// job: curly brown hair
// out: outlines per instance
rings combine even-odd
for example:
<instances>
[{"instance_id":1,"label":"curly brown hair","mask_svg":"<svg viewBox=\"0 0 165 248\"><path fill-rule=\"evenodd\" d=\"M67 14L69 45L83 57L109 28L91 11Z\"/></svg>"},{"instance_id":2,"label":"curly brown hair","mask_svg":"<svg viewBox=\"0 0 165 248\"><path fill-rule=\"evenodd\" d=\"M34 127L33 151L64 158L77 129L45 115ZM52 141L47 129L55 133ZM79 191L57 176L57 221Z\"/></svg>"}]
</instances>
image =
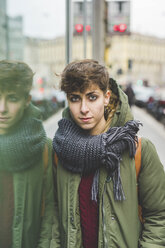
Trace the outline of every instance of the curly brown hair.
<instances>
[{"instance_id":1,"label":"curly brown hair","mask_svg":"<svg viewBox=\"0 0 165 248\"><path fill-rule=\"evenodd\" d=\"M67 95L75 91L80 91L81 93L85 91L90 85L94 83L99 86L100 89L105 93L108 87L109 78L109 74L105 66L102 65L98 63L98 61L90 59L85 59L83 60L79 60L72 62L66 66L61 75L61 80L60 82L61 86L61 90L65 92Z\"/></svg>"},{"instance_id":2,"label":"curly brown hair","mask_svg":"<svg viewBox=\"0 0 165 248\"><path fill-rule=\"evenodd\" d=\"M0 63L0 90L3 91L12 91L16 92L25 96L28 96L32 86L33 78L34 74L32 70L26 63L18 61L6 60L1 60Z\"/></svg>"}]
</instances>

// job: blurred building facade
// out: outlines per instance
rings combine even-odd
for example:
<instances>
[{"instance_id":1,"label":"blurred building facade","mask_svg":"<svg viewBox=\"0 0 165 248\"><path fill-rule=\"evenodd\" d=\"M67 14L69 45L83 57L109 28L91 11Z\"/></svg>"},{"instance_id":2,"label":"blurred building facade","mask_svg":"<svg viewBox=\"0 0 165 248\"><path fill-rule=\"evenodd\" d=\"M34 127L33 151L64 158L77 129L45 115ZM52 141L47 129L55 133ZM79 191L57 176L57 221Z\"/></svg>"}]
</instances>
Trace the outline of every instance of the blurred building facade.
<instances>
[{"instance_id":1,"label":"blurred building facade","mask_svg":"<svg viewBox=\"0 0 165 248\"><path fill-rule=\"evenodd\" d=\"M160 39L156 37L148 36L132 33L131 35L119 36L117 35L112 37L109 41L110 46L107 52L108 54L106 64L111 68L111 72L113 76L118 78L121 81L125 82L132 81L133 83L140 79L143 80L148 81L149 84L154 85L165 84L165 39Z\"/></svg>"},{"instance_id":2,"label":"blurred building facade","mask_svg":"<svg viewBox=\"0 0 165 248\"><path fill-rule=\"evenodd\" d=\"M105 20L104 20L107 31L105 34L105 46L104 61L108 68L111 76L117 80L121 84L130 82L135 83L139 80L144 80L152 85L156 85L165 84L165 39L160 39L156 37L147 36L139 34L130 33L130 1L128 0L114 1L110 0L106 2L106 7ZM42 78L46 81L48 85L56 85L58 88L59 77L56 77L55 74L60 74L64 68L66 63L66 48L65 37L60 37L51 40L35 39L26 37L24 59L36 72L35 77L36 82ZM72 50L72 60L80 59L84 59L84 45L86 49L86 58L92 58L93 41L91 33L92 23L92 2L88 0L86 2L86 24L88 28L86 30L86 39L84 39L84 1L79 0L77 1L73 1L73 27Z\"/></svg>"},{"instance_id":3,"label":"blurred building facade","mask_svg":"<svg viewBox=\"0 0 165 248\"><path fill-rule=\"evenodd\" d=\"M131 33L130 35L113 35L109 40L109 48L106 50L105 63L109 69L110 75L121 83L131 82L136 83L139 79L147 81L152 85L158 85L165 84L165 39L161 39L154 37ZM53 40L43 40L26 38L24 60L32 66L33 70L37 72L36 75L46 78L49 84L58 85L59 78L55 76L55 73L61 73L65 66L65 37L60 37ZM84 45L83 36L73 36L72 53L72 60L83 59L84 55L83 51ZM87 49L87 58L92 58L92 41L90 36L88 36L86 45Z\"/></svg>"}]
</instances>

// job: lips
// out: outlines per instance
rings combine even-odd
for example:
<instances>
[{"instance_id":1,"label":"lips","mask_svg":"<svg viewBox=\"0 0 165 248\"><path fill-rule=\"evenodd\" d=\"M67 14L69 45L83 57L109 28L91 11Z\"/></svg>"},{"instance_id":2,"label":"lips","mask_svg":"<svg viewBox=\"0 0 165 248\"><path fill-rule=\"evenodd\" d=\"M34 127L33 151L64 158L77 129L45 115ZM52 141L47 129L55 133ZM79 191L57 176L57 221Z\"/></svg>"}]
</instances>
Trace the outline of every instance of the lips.
<instances>
[{"instance_id":1,"label":"lips","mask_svg":"<svg viewBox=\"0 0 165 248\"><path fill-rule=\"evenodd\" d=\"M85 117L87 118L81 118L79 119L83 122L87 122L91 120L93 118L89 117Z\"/></svg>"},{"instance_id":2,"label":"lips","mask_svg":"<svg viewBox=\"0 0 165 248\"><path fill-rule=\"evenodd\" d=\"M0 122L4 122L10 119L7 117L0 117Z\"/></svg>"}]
</instances>

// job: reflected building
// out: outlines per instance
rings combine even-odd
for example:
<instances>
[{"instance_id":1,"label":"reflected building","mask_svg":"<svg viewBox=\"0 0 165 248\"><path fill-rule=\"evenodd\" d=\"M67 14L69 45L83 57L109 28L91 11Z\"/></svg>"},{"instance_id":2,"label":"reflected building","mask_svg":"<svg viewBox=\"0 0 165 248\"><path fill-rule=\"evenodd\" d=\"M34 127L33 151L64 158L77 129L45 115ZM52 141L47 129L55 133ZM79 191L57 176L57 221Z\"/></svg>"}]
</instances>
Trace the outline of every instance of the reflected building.
<instances>
[{"instance_id":1,"label":"reflected building","mask_svg":"<svg viewBox=\"0 0 165 248\"><path fill-rule=\"evenodd\" d=\"M9 52L8 51L10 60L11 59L18 60L23 60L24 50L24 43L23 26L23 17L21 16L17 16L15 17L8 17L8 38L9 42L8 46Z\"/></svg>"},{"instance_id":2,"label":"reflected building","mask_svg":"<svg viewBox=\"0 0 165 248\"><path fill-rule=\"evenodd\" d=\"M7 22L6 6L6 0L0 0L0 59L2 59L6 58L7 53L6 40L7 34L6 29L7 31L7 25L5 24L7 24L6 20Z\"/></svg>"},{"instance_id":3,"label":"reflected building","mask_svg":"<svg viewBox=\"0 0 165 248\"><path fill-rule=\"evenodd\" d=\"M24 41L23 30L23 19L21 16L11 17L7 15L7 1L5 0L0 0L0 59L6 59L23 60Z\"/></svg>"},{"instance_id":4,"label":"reflected building","mask_svg":"<svg viewBox=\"0 0 165 248\"><path fill-rule=\"evenodd\" d=\"M66 60L65 55L66 51L65 42L65 37L58 37L54 39L49 40L26 37L25 41L24 60L27 64L28 63L31 67L36 73L34 77L34 85L38 80L40 78L45 78L46 81L48 85L55 85L58 87L59 78L54 75L56 74L60 74L63 70L66 64ZM72 51L72 59L74 60L83 58L83 48L84 46L82 37L77 36L73 38ZM92 58L92 46L91 37L88 37L87 42L87 56L88 58Z\"/></svg>"},{"instance_id":5,"label":"reflected building","mask_svg":"<svg viewBox=\"0 0 165 248\"><path fill-rule=\"evenodd\" d=\"M24 61L28 64L29 64L32 69L35 73L34 78L34 88L37 84L37 82L44 78L44 82L45 80L47 84L47 86L53 84L54 84L54 74L52 77L53 71L52 73L53 65L56 64L56 59L54 62L53 56L58 57L55 51L54 52L54 48L52 52L52 41L43 39L29 37L25 37L24 57ZM58 46L54 46L56 51L57 47Z\"/></svg>"}]
</instances>

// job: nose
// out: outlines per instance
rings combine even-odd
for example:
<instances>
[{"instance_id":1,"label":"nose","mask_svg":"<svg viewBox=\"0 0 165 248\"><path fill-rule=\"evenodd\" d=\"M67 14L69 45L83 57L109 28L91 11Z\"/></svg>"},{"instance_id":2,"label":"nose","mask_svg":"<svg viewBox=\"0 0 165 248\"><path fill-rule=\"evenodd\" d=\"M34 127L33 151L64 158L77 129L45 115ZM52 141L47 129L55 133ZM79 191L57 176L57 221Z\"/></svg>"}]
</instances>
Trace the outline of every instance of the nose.
<instances>
[{"instance_id":1,"label":"nose","mask_svg":"<svg viewBox=\"0 0 165 248\"><path fill-rule=\"evenodd\" d=\"M0 113L3 113L7 111L7 107L5 99L0 99Z\"/></svg>"},{"instance_id":2,"label":"nose","mask_svg":"<svg viewBox=\"0 0 165 248\"><path fill-rule=\"evenodd\" d=\"M81 113L85 114L88 113L89 109L87 104L85 100L83 99L81 103L81 110L80 108Z\"/></svg>"}]
</instances>

